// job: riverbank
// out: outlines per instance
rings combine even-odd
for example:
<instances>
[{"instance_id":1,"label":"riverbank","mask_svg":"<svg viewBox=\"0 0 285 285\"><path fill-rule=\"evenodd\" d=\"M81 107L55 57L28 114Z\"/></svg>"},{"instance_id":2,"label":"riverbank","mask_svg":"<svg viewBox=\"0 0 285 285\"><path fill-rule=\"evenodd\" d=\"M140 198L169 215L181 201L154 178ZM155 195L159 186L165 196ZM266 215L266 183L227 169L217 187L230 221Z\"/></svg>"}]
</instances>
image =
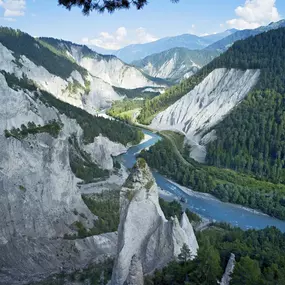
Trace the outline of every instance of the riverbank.
<instances>
[{"instance_id":1,"label":"riverbank","mask_svg":"<svg viewBox=\"0 0 285 285\"><path fill-rule=\"evenodd\" d=\"M196 192L191 189L181 185L173 181L168 179L168 181L181 189L187 194L190 196L202 197L208 200L213 200L222 202L221 200L208 193ZM253 213L266 216L268 217L270 216L260 211L251 208L245 207L237 204L229 203L225 203L236 207L237 207L250 212Z\"/></svg>"},{"instance_id":2,"label":"riverbank","mask_svg":"<svg viewBox=\"0 0 285 285\"><path fill-rule=\"evenodd\" d=\"M260 229L270 226L274 226L278 228L283 232L285 232L285 222L276 218L270 217L265 214L261 213L257 210L248 208L241 205L222 202L216 198L206 193L192 191L191 195L179 187L179 190L174 190L168 189L169 185L172 187L178 187L166 180L168 179L160 175L157 182L158 186L162 189L167 191L176 197L181 197L181 195L187 195L190 201L187 206L190 210L203 217L211 221L223 222L230 223L231 225L240 227L244 229L249 229L253 228ZM157 133L148 128L146 129L141 125L132 125L135 127L139 127L145 135L145 137L142 142L138 145L130 147L126 153L120 156L120 161L126 168L130 168L136 163L136 155L140 153L142 150L147 149L154 145L160 140L168 140L164 135L164 139ZM236 179L242 180L246 185L253 186L253 178L244 176L237 177L237 174L230 171L226 171L225 174L228 179L231 179L231 182L234 186ZM210 176L216 176L216 171L224 171L219 169L215 170L210 168ZM175 168L174 172L180 172L177 168L177 163L174 161L170 162ZM224 172L218 173L219 175L218 179L223 180L222 176ZM164 198L169 199L173 197L164 194ZM190 162L184 163L184 170ZM166 152L166 156L169 160L170 153ZM166 158L164 167L168 166ZM205 172L202 166L201 171ZM266 182L259 182L263 184ZM160 160L165 158L161 157Z\"/></svg>"},{"instance_id":3,"label":"riverbank","mask_svg":"<svg viewBox=\"0 0 285 285\"><path fill-rule=\"evenodd\" d=\"M153 137L148 134L144 133L144 139L138 144L142 144L152 139L152 138Z\"/></svg>"}]
</instances>

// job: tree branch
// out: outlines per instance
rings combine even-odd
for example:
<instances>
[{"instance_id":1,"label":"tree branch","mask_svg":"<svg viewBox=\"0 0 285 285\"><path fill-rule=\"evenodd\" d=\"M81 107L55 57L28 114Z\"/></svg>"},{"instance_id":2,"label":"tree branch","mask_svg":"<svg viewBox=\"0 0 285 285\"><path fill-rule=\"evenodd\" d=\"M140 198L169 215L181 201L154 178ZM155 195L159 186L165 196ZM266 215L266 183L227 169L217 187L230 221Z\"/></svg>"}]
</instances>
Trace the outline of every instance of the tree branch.
<instances>
[{"instance_id":1,"label":"tree branch","mask_svg":"<svg viewBox=\"0 0 285 285\"><path fill-rule=\"evenodd\" d=\"M148 4L148 0L58 0L59 5L65 6L69 10L75 6L77 6L81 8L84 15L88 15L92 11L96 11L100 13L104 13L106 11L110 13L112 13L117 10L124 9L129 9L130 7L134 7L139 10L143 8L144 6ZM170 0L170 1L175 3L179 1L180 0Z\"/></svg>"}]
</instances>

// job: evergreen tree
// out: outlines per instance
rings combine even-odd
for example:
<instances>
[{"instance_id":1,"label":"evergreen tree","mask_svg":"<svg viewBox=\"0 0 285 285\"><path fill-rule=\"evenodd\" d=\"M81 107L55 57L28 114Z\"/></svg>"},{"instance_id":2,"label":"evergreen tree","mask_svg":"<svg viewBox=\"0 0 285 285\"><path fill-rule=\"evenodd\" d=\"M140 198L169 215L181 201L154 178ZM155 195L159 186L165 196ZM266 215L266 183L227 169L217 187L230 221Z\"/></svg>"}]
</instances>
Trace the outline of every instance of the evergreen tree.
<instances>
[{"instance_id":1,"label":"evergreen tree","mask_svg":"<svg viewBox=\"0 0 285 285\"><path fill-rule=\"evenodd\" d=\"M250 257L246 256L241 258L240 262L237 263L234 270L231 282L232 285L242 285L240 284L247 285L260 285L261 283L261 273L259 265L257 261L256 260L252 260Z\"/></svg>"},{"instance_id":2,"label":"evergreen tree","mask_svg":"<svg viewBox=\"0 0 285 285\"><path fill-rule=\"evenodd\" d=\"M218 250L211 246L209 240L206 239L204 244L199 249L197 258L194 260L196 267L194 271L189 273L190 282L191 281L195 282L196 284L207 285L217 284L217 280L219 280L222 274L222 269L220 265L220 256Z\"/></svg>"},{"instance_id":3,"label":"evergreen tree","mask_svg":"<svg viewBox=\"0 0 285 285\"><path fill-rule=\"evenodd\" d=\"M192 257L191 251L190 250L187 244L184 243L181 249L181 251L179 255L178 256L178 260L181 262L185 263L186 261L191 259Z\"/></svg>"}]
</instances>

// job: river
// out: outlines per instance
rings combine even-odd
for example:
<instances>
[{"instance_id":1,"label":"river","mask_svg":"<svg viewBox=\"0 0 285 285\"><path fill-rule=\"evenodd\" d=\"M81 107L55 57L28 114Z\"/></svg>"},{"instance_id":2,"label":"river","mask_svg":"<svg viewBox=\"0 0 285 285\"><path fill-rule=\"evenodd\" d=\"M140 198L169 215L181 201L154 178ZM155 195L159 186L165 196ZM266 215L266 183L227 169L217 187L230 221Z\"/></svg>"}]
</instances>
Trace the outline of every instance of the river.
<instances>
[{"instance_id":1,"label":"river","mask_svg":"<svg viewBox=\"0 0 285 285\"><path fill-rule=\"evenodd\" d=\"M192 211L207 219L219 222L226 222L234 226L237 226L243 229L261 229L270 226L275 226L283 232L285 232L285 222L261 213L257 211L233 204L222 202L211 195L203 193L195 192L170 181L166 178L156 172L153 172L157 185L166 192L166 197L176 197L179 199L183 197L188 200L184 205ZM151 137L149 140L138 145L132 147L124 154L120 156L121 161L127 168L131 168L136 163L136 156L141 150L146 149L158 142L162 138L158 135L147 130L142 130L145 134Z\"/></svg>"}]
</instances>

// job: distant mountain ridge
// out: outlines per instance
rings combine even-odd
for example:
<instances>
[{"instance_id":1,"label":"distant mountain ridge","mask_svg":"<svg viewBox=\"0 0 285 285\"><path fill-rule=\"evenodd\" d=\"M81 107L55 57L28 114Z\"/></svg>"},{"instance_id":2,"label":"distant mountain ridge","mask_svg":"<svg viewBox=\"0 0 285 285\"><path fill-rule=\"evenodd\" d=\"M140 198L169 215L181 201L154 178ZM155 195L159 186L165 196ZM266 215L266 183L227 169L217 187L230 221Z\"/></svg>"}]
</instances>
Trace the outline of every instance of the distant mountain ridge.
<instances>
[{"instance_id":1,"label":"distant mountain ridge","mask_svg":"<svg viewBox=\"0 0 285 285\"><path fill-rule=\"evenodd\" d=\"M187 48L193 50L197 50L202 49L225 37L232 34L236 32L235 28L223 32L211 35L204 36L200 36L189 34L184 34L176 36L162 38L156 41L151 42L143 44L133 44L120 49L116 51L109 50L104 50L98 47L93 47L94 50L98 50L98 52L109 53L113 54L125 62L128 63L145 58L145 57L155 53L159 53L173 48L180 47Z\"/></svg>"},{"instance_id":2,"label":"distant mountain ridge","mask_svg":"<svg viewBox=\"0 0 285 285\"><path fill-rule=\"evenodd\" d=\"M229 36L225 37L214 43L205 48L205 50L213 50L217 51L222 52L226 51L232 44L238 40L242 40L247 38L251 36L255 36L261 33L280 28L285 27L285 20L281 20L277 22L273 22L266 26L262 26L258 28L252 30L248 29L237 31Z\"/></svg>"},{"instance_id":3,"label":"distant mountain ridge","mask_svg":"<svg viewBox=\"0 0 285 285\"><path fill-rule=\"evenodd\" d=\"M148 56L141 60L135 61L131 63L139 68L144 72L148 74L153 77L157 77L166 79L170 80L174 82L180 82L181 80L189 77L196 73L197 71L212 60L220 54L216 51L198 50L190 50L186 48L181 48L177 47L166 51Z\"/></svg>"}]
</instances>

